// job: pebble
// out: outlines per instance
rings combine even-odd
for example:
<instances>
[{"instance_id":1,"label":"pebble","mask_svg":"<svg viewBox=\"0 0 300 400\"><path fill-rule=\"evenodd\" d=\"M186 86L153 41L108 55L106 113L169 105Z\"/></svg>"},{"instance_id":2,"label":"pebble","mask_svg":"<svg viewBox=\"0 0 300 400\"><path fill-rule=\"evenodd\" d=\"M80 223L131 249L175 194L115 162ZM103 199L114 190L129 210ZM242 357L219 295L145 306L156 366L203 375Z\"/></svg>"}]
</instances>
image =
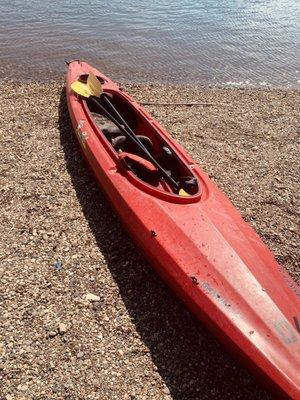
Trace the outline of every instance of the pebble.
<instances>
[{"instance_id":1,"label":"pebble","mask_svg":"<svg viewBox=\"0 0 300 400\"><path fill-rule=\"evenodd\" d=\"M66 324L64 323L60 323L58 329L60 334L62 335L66 333L68 328Z\"/></svg>"},{"instance_id":2,"label":"pebble","mask_svg":"<svg viewBox=\"0 0 300 400\"><path fill-rule=\"evenodd\" d=\"M49 368L50 370L54 370L55 368L55 363L51 361L49 364Z\"/></svg>"},{"instance_id":3,"label":"pebble","mask_svg":"<svg viewBox=\"0 0 300 400\"><path fill-rule=\"evenodd\" d=\"M17 390L20 391L24 392L27 391L28 387L26 384L21 384L17 386Z\"/></svg>"},{"instance_id":4,"label":"pebble","mask_svg":"<svg viewBox=\"0 0 300 400\"><path fill-rule=\"evenodd\" d=\"M52 338L56 336L57 334L57 332L55 331L49 331L48 336L48 337Z\"/></svg>"},{"instance_id":5,"label":"pebble","mask_svg":"<svg viewBox=\"0 0 300 400\"><path fill-rule=\"evenodd\" d=\"M57 270L60 270L62 268L62 264L61 260L55 260L54 264L54 268Z\"/></svg>"},{"instance_id":6,"label":"pebble","mask_svg":"<svg viewBox=\"0 0 300 400\"><path fill-rule=\"evenodd\" d=\"M87 293L89 294L86 294L85 298L87 301L94 302L100 301L100 297L91 293Z\"/></svg>"},{"instance_id":7,"label":"pebble","mask_svg":"<svg viewBox=\"0 0 300 400\"><path fill-rule=\"evenodd\" d=\"M166 385L163 389L163 393L167 395L171 394L170 393L170 391L168 387Z\"/></svg>"},{"instance_id":8,"label":"pebble","mask_svg":"<svg viewBox=\"0 0 300 400\"><path fill-rule=\"evenodd\" d=\"M80 359L84 357L84 352L82 351L78 351L76 355L77 359Z\"/></svg>"}]
</instances>

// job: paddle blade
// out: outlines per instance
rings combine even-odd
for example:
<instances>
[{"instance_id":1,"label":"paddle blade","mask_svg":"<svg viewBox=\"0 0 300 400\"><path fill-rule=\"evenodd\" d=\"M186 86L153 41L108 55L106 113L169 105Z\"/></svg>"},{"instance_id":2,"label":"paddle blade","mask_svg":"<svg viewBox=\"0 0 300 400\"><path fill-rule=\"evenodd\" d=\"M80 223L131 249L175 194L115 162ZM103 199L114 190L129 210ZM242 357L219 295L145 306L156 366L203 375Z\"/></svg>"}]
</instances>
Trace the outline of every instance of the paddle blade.
<instances>
[{"instance_id":1,"label":"paddle blade","mask_svg":"<svg viewBox=\"0 0 300 400\"><path fill-rule=\"evenodd\" d=\"M101 83L93 73L91 73L88 75L87 84L92 95L99 98L102 93L103 92Z\"/></svg>"},{"instance_id":2,"label":"paddle blade","mask_svg":"<svg viewBox=\"0 0 300 400\"><path fill-rule=\"evenodd\" d=\"M79 81L76 81L71 84L71 89L77 94L83 97L88 98L92 95L91 90L90 92L89 86Z\"/></svg>"},{"instance_id":3,"label":"paddle blade","mask_svg":"<svg viewBox=\"0 0 300 400\"><path fill-rule=\"evenodd\" d=\"M191 195L187 193L184 189L180 189L179 191L179 195L183 197L188 197Z\"/></svg>"}]
</instances>

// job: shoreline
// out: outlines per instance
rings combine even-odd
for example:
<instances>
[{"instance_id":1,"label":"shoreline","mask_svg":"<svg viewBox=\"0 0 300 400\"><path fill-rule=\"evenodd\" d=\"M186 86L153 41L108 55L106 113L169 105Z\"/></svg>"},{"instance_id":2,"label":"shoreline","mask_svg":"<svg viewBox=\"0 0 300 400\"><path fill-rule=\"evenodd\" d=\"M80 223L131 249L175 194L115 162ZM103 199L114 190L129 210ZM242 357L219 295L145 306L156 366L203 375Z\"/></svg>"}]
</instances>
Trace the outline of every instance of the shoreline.
<instances>
[{"instance_id":1,"label":"shoreline","mask_svg":"<svg viewBox=\"0 0 300 400\"><path fill-rule=\"evenodd\" d=\"M40 399L149 399L182 400L242 398L246 400L272 399L257 383L192 316L155 274L129 238L96 184L81 156L67 114L62 79L51 83L1 82L1 102L2 174L3 200L1 222L2 238L0 276L3 300L0 306L3 323L0 327L0 358L1 398L26 399L36 397ZM123 88L139 102L209 102L213 106L144 106L175 137L226 194L298 283L300 279L298 251L299 198L297 194L300 165L299 154L299 90L238 88L207 88L203 87L122 83ZM101 299L94 303L85 302L86 293L96 294ZM52 267L57 259L63 263L60 271Z\"/></svg>"},{"instance_id":2,"label":"shoreline","mask_svg":"<svg viewBox=\"0 0 300 400\"><path fill-rule=\"evenodd\" d=\"M220 81L216 82L213 78L209 80L197 81L191 78L186 78L184 82L179 82L175 76L172 78L163 75L158 79L159 74L153 75L146 73L142 75L136 75L134 70L122 71L117 68L104 68L100 68L105 75L111 77L114 81L123 85L127 84L141 86L153 85L161 87L184 88L189 87L201 89L226 89L255 90L277 90L291 92L296 92L300 91L300 80L287 83L280 85L276 85L265 82L253 82L249 79L245 79L241 81L232 77L225 82ZM46 68L36 69L31 66L24 66L17 64L9 64L10 68L0 63L0 84L14 83L23 84L29 83L50 84L63 83L65 79L66 68L57 69L55 71L50 68ZM127 75L136 77L128 81Z\"/></svg>"},{"instance_id":3,"label":"shoreline","mask_svg":"<svg viewBox=\"0 0 300 400\"><path fill-rule=\"evenodd\" d=\"M186 82L181 84L174 82L168 82L151 80L150 78L132 80L128 80L124 78L116 79L107 72L106 75L111 77L116 82L120 85L138 86L142 87L155 86L162 88L170 88L175 89L186 88L190 88L202 90L245 90L270 91L293 92L300 92L300 85L289 85L288 87L282 86L275 86L270 84L266 84L261 83L257 84L252 83L248 84L241 82L219 83L200 83L196 84ZM65 78L63 74L63 78L59 77L54 77L46 79L37 77L33 78L25 77L11 78L7 77L3 78L0 77L0 85L11 84L16 84L20 85L25 84L33 84L37 83L41 85L45 85L64 84Z\"/></svg>"}]
</instances>

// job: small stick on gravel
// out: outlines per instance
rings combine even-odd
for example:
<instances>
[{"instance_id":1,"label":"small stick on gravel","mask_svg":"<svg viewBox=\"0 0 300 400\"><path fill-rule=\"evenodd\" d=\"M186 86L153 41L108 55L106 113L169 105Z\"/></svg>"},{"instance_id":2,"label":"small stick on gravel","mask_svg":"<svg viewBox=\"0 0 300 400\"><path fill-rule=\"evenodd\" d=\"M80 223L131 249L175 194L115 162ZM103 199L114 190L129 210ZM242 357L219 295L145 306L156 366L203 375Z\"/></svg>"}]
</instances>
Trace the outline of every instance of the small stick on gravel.
<instances>
[{"instance_id":1,"label":"small stick on gravel","mask_svg":"<svg viewBox=\"0 0 300 400\"><path fill-rule=\"evenodd\" d=\"M195 102L189 103L167 103L149 102L141 102L142 105L148 105L165 106L189 106L187 107L194 106L212 106L215 104L211 103L199 103Z\"/></svg>"}]
</instances>

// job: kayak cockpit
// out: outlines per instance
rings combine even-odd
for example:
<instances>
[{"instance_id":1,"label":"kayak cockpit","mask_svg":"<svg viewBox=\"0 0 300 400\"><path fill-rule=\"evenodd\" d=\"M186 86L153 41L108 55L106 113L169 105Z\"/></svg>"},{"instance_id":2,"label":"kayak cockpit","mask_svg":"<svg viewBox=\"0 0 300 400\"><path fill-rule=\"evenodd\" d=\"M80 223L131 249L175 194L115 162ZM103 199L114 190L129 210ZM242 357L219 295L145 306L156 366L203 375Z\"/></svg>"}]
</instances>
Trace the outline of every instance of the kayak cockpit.
<instances>
[{"instance_id":1,"label":"kayak cockpit","mask_svg":"<svg viewBox=\"0 0 300 400\"><path fill-rule=\"evenodd\" d=\"M164 178L160 172L143 153L124 133L121 129L108 119L91 98L84 100L85 107L90 116L91 120L110 145L123 165L137 180L141 181L159 191L180 197L183 192L185 197L195 197L200 195L200 188L198 180L189 167L182 159L171 145L166 142L160 133L153 124L120 93L115 91L111 92L106 91L110 94L110 100L114 107L123 118L142 144L157 162L178 185L177 190L169 184L168 179Z\"/></svg>"}]
</instances>

